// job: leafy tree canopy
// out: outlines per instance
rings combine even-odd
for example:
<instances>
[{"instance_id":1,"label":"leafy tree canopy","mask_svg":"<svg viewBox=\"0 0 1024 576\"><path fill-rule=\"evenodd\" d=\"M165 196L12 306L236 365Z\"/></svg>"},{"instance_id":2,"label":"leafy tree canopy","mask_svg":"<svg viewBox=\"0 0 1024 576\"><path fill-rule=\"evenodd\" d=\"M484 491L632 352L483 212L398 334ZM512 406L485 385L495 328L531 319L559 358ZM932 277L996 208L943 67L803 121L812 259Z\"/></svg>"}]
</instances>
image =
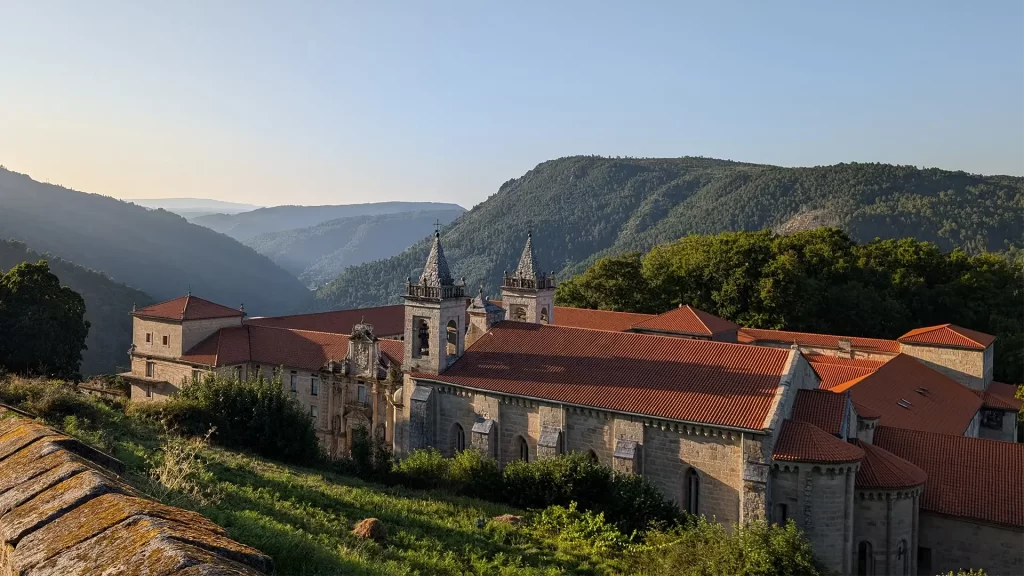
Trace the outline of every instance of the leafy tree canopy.
<instances>
[{"instance_id":1,"label":"leafy tree canopy","mask_svg":"<svg viewBox=\"0 0 1024 576\"><path fill-rule=\"evenodd\" d=\"M58 277L50 272L47 262L42 260L36 263L22 263L0 276L0 365L10 372L29 375L44 375L62 378L77 378L87 335L89 331L89 322L84 319L85 303L81 296L69 288L61 286Z\"/></svg>"},{"instance_id":2,"label":"leafy tree canopy","mask_svg":"<svg viewBox=\"0 0 1024 576\"><path fill-rule=\"evenodd\" d=\"M561 284L555 297L558 305L656 314L685 303L749 327L886 338L895 338L914 328L948 322L996 335L995 378L1007 382L1024 382L1024 266L1018 258L984 253L972 256L959 249L944 253L937 245L908 238L880 240L859 244L837 228L822 228L785 235L769 231L693 235L656 247L644 255L632 253L602 259L579 275Z\"/></svg>"}]
</instances>

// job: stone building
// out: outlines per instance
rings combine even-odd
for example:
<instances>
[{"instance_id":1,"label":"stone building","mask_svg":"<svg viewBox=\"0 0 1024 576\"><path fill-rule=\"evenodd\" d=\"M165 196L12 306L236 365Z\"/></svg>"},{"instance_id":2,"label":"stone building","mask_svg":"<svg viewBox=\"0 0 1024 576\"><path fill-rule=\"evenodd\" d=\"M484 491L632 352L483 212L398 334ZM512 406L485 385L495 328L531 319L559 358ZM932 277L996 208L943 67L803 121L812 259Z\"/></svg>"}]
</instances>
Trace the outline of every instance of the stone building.
<instances>
[{"instance_id":1,"label":"stone building","mask_svg":"<svg viewBox=\"0 0 1024 576\"><path fill-rule=\"evenodd\" d=\"M403 456L416 449L434 447L448 454L476 448L503 464L577 451L623 473L643 475L683 509L734 526L757 519L798 524L828 567L845 574L930 574L975 566L994 574L1024 573L1024 490L1024 445L1016 444L1016 387L992 381L993 337L952 325L921 328L894 340L747 329L687 305L656 315L573 309L554 305L555 278L540 271L529 236L514 272L504 274L500 300L467 296L465 281L453 279L439 234L435 234L422 275L406 284L403 305L280 318L246 319L239 316L189 319L224 323L176 356L134 348L133 377L145 384L165 373L183 377L215 370L241 376L278 367L300 381L297 389L287 377L281 383L312 411L325 446L334 455L345 453L353 425L367 425ZM182 305L177 301L135 312L137 343L158 311ZM173 364L155 376L142 376L143 361ZM313 377L332 392L326 396L303 393ZM146 401L141 387L133 389L133 400ZM161 318L163 324L185 324L183 318Z\"/></svg>"}]
</instances>

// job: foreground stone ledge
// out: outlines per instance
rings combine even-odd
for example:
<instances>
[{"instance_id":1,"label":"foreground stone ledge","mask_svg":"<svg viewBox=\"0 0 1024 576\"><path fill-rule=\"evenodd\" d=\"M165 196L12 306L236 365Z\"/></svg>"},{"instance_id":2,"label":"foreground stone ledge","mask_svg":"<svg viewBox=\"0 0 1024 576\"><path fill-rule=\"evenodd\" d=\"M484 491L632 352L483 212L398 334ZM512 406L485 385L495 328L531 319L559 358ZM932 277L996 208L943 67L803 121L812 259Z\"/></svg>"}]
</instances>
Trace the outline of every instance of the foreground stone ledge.
<instances>
[{"instance_id":1,"label":"foreground stone ledge","mask_svg":"<svg viewBox=\"0 0 1024 576\"><path fill-rule=\"evenodd\" d=\"M195 512L167 506L146 497L121 480L115 472L124 469L119 461L55 430L0 408L0 576L115 574L119 575L258 576L273 571L272 560L265 554L229 539L222 528Z\"/></svg>"}]
</instances>

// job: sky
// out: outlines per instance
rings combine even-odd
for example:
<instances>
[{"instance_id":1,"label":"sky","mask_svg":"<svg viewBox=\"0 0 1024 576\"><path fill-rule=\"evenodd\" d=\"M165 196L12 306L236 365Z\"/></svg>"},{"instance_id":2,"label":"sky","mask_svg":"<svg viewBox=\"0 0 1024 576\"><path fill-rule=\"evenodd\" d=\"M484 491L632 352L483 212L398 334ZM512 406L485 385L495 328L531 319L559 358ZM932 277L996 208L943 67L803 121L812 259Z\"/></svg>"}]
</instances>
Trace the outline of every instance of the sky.
<instances>
[{"instance_id":1,"label":"sky","mask_svg":"<svg viewBox=\"0 0 1024 576\"><path fill-rule=\"evenodd\" d=\"M702 156L792 166L874 161L963 170L976 173L1024 175L1024 4L1021 0L962 2L741 2L713 1L404 2L108 1L0 0L0 164L39 180L122 198L200 197L264 205L349 203L389 200L448 201L471 207L544 160L581 154L659 157Z\"/></svg>"}]
</instances>

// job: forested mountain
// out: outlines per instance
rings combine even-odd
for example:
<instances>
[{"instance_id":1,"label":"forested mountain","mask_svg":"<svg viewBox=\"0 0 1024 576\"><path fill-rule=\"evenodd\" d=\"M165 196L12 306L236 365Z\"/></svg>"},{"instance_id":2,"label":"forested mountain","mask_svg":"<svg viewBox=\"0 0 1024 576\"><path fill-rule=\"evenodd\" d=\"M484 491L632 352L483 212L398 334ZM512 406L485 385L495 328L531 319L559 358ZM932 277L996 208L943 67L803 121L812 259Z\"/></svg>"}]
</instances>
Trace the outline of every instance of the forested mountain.
<instances>
[{"instance_id":1,"label":"forested mountain","mask_svg":"<svg viewBox=\"0 0 1024 576\"><path fill-rule=\"evenodd\" d=\"M216 200L196 198L162 198L160 199L126 199L126 201L151 209L161 208L179 215L187 219L212 214L235 214L261 208L255 205Z\"/></svg>"},{"instance_id":2,"label":"forested mountain","mask_svg":"<svg viewBox=\"0 0 1024 576\"><path fill-rule=\"evenodd\" d=\"M307 305L310 293L298 280L263 256L236 241L163 210L152 210L104 196L79 192L58 186L37 182L24 175L0 169L0 237L23 241L35 251L51 253L79 265L104 272L116 281L142 290L159 300L181 296L189 290L208 299L232 306L245 305L250 314L266 315L287 313Z\"/></svg>"},{"instance_id":3,"label":"forested mountain","mask_svg":"<svg viewBox=\"0 0 1024 576\"><path fill-rule=\"evenodd\" d=\"M808 168L787 168L702 158L654 159L578 157L551 160L502 185L496 193L442 231L445 250L456 277L465 276L471 285L482 283L493 294L504 269L514 268L528 230L533 229L535 251L541 265L565 275L582 271L599 256L648 248L689 234L770 228L797 230L825 223L841 227L854 239L910 237L934 242L943 250L959 246L973 253L1022 245L1024 233L1024 178L974 175L961 172L879 164L846 164ZM397 302L406 278L417 276L428 251L425 241L394 257L353 267L319 290L313 308L322 310Z\"/></svg>"},{"instance_id":4,"label":"forested mountain","mask_svg":"<svg viewBox=\"0 0 1024 576\"><path fill-rule=\"evenodd\" d=\"M0 240L0 274L23 262L47 261L51 272L59 278L62 285L67 286L83 297L86 307L85 318L91 324L86 341L87 348L83 353L81 374L85 376L102 373L113 373L117 367L127 367L128 361L127 350L132 341L132 321L129 315L134 303L141 307L154 303L153 298L143 292L113 281L103 273L88 269L49 254L40 254L28 248L24 243L4 240Z\"/></svg>"},{"instance_id":5,"label":"forested mountain","mask_svg":"<svg viewBox=\"0 0 1024 576\"><path fill-rule=\"evenodd\" d=\"M372 216L359 216L335 219L306 228L263 234L243 242L298 277L306 286L318 286L336 277L347 267L396 255L433 232L435 220L447 224L466 211L461 208L454 209L405 212Z\"/></svg>"},{"instance_id":6,"label":"forested mountain","mask_svg":"<svg viewBox=\"0 0 1024 576\"><path fill-rule=\"evenodd\" d=\"M465 210L455 204L427 202L381 202L374 203L343 205L309 206L281 206L259 209L234 215L216 214L197 217L193 222L242 241L264 234L314 226L320 223L340 218L378 215L405 212L443 209L448 210Z\"/></svg>"}]
</instances>

